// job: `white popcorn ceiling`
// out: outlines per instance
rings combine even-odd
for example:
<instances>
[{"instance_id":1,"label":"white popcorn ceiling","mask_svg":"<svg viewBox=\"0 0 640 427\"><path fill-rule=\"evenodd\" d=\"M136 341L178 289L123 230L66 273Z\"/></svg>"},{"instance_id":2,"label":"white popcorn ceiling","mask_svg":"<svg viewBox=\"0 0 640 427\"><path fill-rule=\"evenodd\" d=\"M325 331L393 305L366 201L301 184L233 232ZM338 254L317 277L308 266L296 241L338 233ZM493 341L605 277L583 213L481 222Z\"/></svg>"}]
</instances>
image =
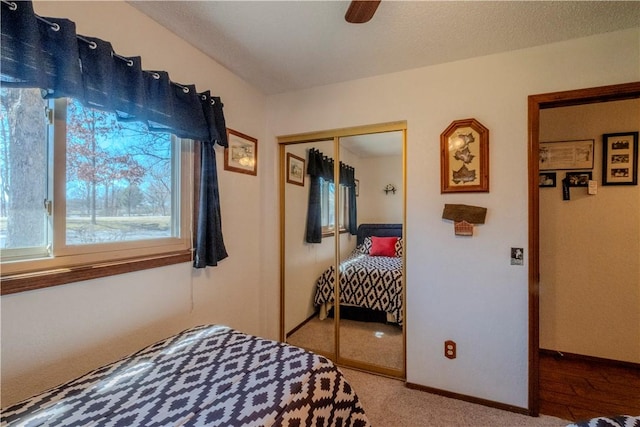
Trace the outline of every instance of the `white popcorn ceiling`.
<instances>
[{"instance_id":1,"label":"white popcorn ceiling","mask_svg":"<svg viewBox=\"0 0 640 427\"><path fill-rule=\"evenodd\" d=\"M640 26L640 1L400 1L382 0L373 20L364 24L350 24L343 20L349 1L129 1L132 5L189 42L227 68L267 94L280 93L507 51Z\"/></svg>"}]
</instances>

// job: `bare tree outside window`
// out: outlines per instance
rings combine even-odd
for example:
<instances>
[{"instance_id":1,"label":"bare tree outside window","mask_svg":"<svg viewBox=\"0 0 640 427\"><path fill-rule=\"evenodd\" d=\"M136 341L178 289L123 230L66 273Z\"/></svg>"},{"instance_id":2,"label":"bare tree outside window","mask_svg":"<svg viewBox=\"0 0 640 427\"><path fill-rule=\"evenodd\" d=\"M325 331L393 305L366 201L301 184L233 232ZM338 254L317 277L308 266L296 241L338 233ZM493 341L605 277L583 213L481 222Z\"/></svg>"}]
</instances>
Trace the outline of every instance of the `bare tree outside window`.
<instances>
[{"instance_id":1,"label":"bare tree outside window","mask_svg":"<svg viewBox=\"0 0 640 427\"><path fill-rule=\"evenodd\" d=\"M119 121L114 113L89 108L74 100L58 100L55 108L66 111L66 141L55 141L55 144L66 143L65 162L55 161L49 157L55 151L47 147L54 142L48 140L49 126L62 126L57 119L50 125L45 111L49 101L43 99L39 89L17 89L1 88L0 93L0 246L5 257L7 250L41 247L44 255L53 242L49 232L49 213L45 201L53 198L46 192L51 182L64 181L65 195L62 200L53 200L56 206L66 208L55 212L66 212L64 245L76 245L143 240L179 236L177 208L174 204L180 189L179 175L173 169L178 163L173 158L180 155L176 139L167 133L149 131L144 123L133 121ZM53 164L53 170L48 169L48 164Z\"/></svg>"},{"instance_id":2,"label":"bare tree outside window","mask_svg":"<svg viewBox=\"0 0 640 427\"><path fill-rule=\"evenodd\" d=\"M85 107L75 101L69 101L67 112L67 244L75 244L136 240L172 236L171 222L172 218L171 193L174 185L171 172L172 140L170 134L149 132L142 123L118 121L114 114Z\"/></svg>"},{"instance_id":3,"label":"bare tree outside window","mask_svg":"<svg viewBox=\"0 0 640 427\"><path fill-rule=\"evenodd\" d=\"M1 88L0 93L0 186L1 190L0 207L0 248L7 249L45 247L47 243L47 216L44 202L47 195L47 123L45 113L46 102L38 89L17 89Z\"/></svg>"}]
</instances>

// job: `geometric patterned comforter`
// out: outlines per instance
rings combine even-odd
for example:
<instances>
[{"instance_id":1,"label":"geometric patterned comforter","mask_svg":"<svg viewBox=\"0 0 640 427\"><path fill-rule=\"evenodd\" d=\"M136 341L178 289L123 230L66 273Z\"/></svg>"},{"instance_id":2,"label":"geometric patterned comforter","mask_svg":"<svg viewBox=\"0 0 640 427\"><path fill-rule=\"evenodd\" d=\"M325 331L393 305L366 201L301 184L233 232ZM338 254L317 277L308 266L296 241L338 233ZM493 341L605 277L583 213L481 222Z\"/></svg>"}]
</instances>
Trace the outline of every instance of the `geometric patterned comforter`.
<instances>
[{"instance_id":1,"label":"geometric patterned comforter","mask_svg":"<svg viewBox=\"0 0 640 427\"><path fill-rule=\"evenodd\" d=\"M622 416L602 417L598 417L588 420L580 422L572 423L565 427L640 427L640 416L620 415Z\"/></svg>"},{"instance_id":2,"label":"geometric patterned comforter","mask_svg":"<svg viewBox=\"0 0 640 427\"><path fill-rule=\"evenodd\" d=\"M81 377L3 410L1 416L2 426L285 426L343 426L364 427L370 425L357 396L335 365L324 357L289 345L244 334L227 327L210 325L193 328L150 346L126 358L98 369Z\"/></svg>"},{"instance_id":3,"label":"geometric patterned comforter","mask_svg":"<svg viewBox=\"0 0 640 427\"><path fill-rule=\"evenodd\" d=\"M340 298L341 304L348 304L366 308L384 311L393 315L399 325L403 323L402 312L403 296L402 283L402 257L371 256L366 254L358 246L353 253L340 264ZM331 266L318 279L316 285L316 292L314 300L315 305L320 305L326 303L334 303L335 268Z\"/></svg>"}]
</instances>

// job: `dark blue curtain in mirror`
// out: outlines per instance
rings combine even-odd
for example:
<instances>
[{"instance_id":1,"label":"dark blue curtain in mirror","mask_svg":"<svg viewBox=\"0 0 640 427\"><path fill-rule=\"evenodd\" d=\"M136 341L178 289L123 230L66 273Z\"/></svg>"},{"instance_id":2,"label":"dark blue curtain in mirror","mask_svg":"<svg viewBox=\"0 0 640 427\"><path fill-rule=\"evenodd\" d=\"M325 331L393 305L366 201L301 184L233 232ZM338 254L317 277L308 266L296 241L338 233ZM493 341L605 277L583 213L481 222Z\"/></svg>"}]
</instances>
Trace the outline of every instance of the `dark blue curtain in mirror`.
<instances>
[{"instance_id":1,"label":"dark blue curtain in mirror","mask_svg":"<svg viewBox=\"0 0 640 427\"><path fill-rule=\"evenodd\" d=\"M321 197L321 179L330 182L334 182L334 160L324 155L318 149L310 149L308 153L307 172L310 177L310 185L307 216L306 232L305 241L308 243L322 243ZM340 167L339 184L349 188L348 195L349 199L348 204L349 211L348 216L348 231L354 236L357 232L357 212L355 192L355 169L352 167L340 162Z\"/></svg>"},{"instance_id":2,"label":"dark blue curtain in mirror","mask_svg":"<svg viewBox=\"0 0 640 427\"><path fill-rule=\"evenodd\" d=\"M194 85L173 83L167 72L143 70L141 57L124 57L115 53L109 42L96 38L77 34L75 23L67 19L36 16L31 1L1 1L1 45L0 84L4 87L40 88L45 98L74 98L86 106L115 113L119 120L144 122L150 130L168 132L180 137L202 141L203 152L201 168L205 185L201 185L201 208L199 226L205 227L205 231L198 229L197 250L206 265L213 265L226 256L220 225L220 211L214 145L228 146L222 102L219 97L211 96L209 91L198 93ZM214 255L204 254L202 246L214 248ZM201 243L200 234L210 239L208 243Z\"/></svg>"},{"instance_id":3,"label":"dark blue curtain in mirror","mask_svg":"<svg viewBox=\"0 0 640 427\"><path fill-rule=\"evenodd\" d=\"M355 188L355 169L352 167L341 162L340 165L340 184L348 188L348 230L351 235L357 235L357 210Z\"/></svg>"},{"instance_id":4,"label":"dark blue curtain in mirror","mask_svg":"<svg viewBox=\"0 0 640 427\"><path fill-rule=\"evenodd\" d=\"M308 204L307 220L305 241L308 243L321 243L322 239L321 204L321 179L333 182L333 174L334 164L333 160L325 156L317 149L310 149L308 153L307 172L310 177L310 186Z\"/></svg>"}]
</instances>

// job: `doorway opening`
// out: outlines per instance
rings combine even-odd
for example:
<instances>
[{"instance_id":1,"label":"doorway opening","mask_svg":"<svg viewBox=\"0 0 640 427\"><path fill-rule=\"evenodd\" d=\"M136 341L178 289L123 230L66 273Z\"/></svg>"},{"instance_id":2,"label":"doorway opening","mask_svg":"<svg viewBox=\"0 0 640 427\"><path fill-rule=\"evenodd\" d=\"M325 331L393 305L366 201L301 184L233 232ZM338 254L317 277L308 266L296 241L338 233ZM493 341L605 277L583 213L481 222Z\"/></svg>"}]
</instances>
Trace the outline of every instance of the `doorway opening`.
<instances>
[{"instance_id":1,"label":"doorway opening","mask_svg":"<svg viewBox=\"0 0 640 427\"><path fill-rule=\"evenodd\" d=\"M529 96L528 102L529 122L529 148L528 152L529 190L529 413L533 416L538 416L540 411L540 367L539 346L540 318L539 314L540 302L539 296L540 274L540 235L539 162L540 120L540 111L544 109L620 100L640 98L640 82L623 84L535 95Z\"/></svg>"}]
</instances>

